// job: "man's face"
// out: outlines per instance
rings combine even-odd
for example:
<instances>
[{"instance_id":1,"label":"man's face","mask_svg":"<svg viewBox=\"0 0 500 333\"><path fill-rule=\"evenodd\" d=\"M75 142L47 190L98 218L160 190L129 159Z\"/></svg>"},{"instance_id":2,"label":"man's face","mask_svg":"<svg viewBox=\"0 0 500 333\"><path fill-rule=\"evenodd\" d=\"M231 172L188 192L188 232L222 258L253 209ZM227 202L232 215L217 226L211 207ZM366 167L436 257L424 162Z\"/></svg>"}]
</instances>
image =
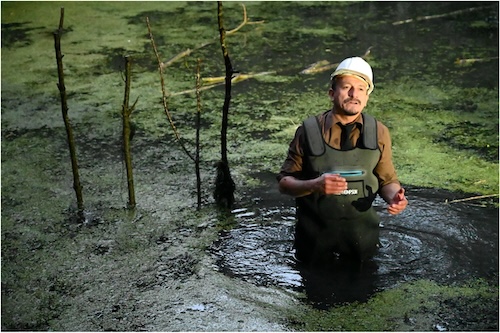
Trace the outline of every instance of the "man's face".
<instances>
[{"instance_id":1,"label":"man's face","mask_svg":"<svg viewBox=\"0 0 500 333\"><path fill-rule=\"evenodd\" d=\"M351 116L357 115L362 112L362 111L367 104L369 97L367 93L368 87L367 83L363 80L355 76L345 75L347 76L341 76L336 78L335 88L329 90L329 94L333 102L334 108L339 114Z\"/></svg>"}]
</instances>

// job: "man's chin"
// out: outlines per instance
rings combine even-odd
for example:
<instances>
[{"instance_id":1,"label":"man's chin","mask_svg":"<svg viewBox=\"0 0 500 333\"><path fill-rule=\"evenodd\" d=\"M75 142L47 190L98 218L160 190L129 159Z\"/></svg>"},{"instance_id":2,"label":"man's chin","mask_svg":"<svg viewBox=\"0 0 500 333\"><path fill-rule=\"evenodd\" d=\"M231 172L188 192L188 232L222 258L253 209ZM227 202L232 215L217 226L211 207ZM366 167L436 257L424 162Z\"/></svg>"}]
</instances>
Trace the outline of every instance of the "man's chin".
<instances>
[{"instance_id":1,"label":"man's chin","mask_svg":"<svg viewBox=\"0 0 500 333\"><path fill-rule=\"evenodd\" d=\"M357 115L363 110L357 109L344 109L344 113L347 115L352 116Z\"/></svg>"},{"instance_id":2,"label":"man's chin","mask_svg":"<svg viewBox=\"0 0 500 333\"><path fill-rule=\"evenodd\" d=\"M343 108L346 114L353 115L355 115L359 113L363 110L363 108L360 104L356 103L346 103Z\"/></svg>"}]
</instances>

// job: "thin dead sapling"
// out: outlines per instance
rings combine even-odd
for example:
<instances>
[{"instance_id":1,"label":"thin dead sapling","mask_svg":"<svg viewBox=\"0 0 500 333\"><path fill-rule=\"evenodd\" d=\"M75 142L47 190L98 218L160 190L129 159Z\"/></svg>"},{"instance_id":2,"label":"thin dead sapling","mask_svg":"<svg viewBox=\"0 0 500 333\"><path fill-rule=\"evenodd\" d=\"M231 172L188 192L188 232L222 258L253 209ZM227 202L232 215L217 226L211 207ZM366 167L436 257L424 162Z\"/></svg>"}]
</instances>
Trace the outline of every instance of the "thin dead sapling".
<instances>
[{"instance_id":1,"label":"thin dead sapling","mask_svg":"<svg viewBox=\"0 0 500 333\"><path fill-rule=\"evenodd\" d=\"M178 131L175 125L171 114L168 107L168 98L167 93L165 87L165 83L163 71L164 67L165 67L161 60L159 53L156 46L149 19L150 18L146 17L146 21L148 29L149 36L158 64L162 94L162 101L164 112L169 122L174 133L175 137L177 141L180 145L182 149L191 160L195 163L195 167L197 168L199 167L199 150L198 152L199 146L197 143L196 150L196 157L191 154L187 148ZM201 204L200 202L201 200L200 188L201 190L200 178L197 173L198 206L199 208ZM199 131L200 122L198 120L197 125L197 131ZM198 168L197 171L199 172Z\"/></svg>"},{"instance_id":2,"label":"thin dead sapling","mask_svg":"<svg viewBox=\"0 0 500 333\"><path fill-rule=\"evenodd\" d=\"M217 205L222 208L230 209L234 202L234 198L235 184L231 176L227 155L227 133L229 109L231 98L231 81L235 72L232 66L225 41L226 33L223 24L222 2L218 0L218 22L220 37L220 42L225 65L225 97L222 112L221 137L221 160L216 163L216 176L214 194L214 198Z\"/></svg>"},{"instance_id":3,"label":"thin dead sapling","mask_svg":"<svg viewBox=\"0 0 500 333\"><path fill-rule=\"evenodd\" d=\"M134 209L136 205L133 174L131 151L131 146L130 144L132 135L132 131L130 119L132 113L136 105L138 97L132 106L129 106L131 79L131 60L129 56L124 56L125 66L125 83L124 100L122 105L123 145L124 158L126 166L127 180L129 199L127 208Z\"/></svg>"},{"instance_id":4,"label":"thin dead sapling","mask_svg":"<svg viewBox=\"0 0 500 333\"><path fill-rule=\"evenodd\" d=\"M201 89L200 91L201 83L201 77L200 73L201 65L201 59L198 58L197 62L196 79L196 93L197 103L196 126L196 140L195 145L196 143L195 164L195 169L197 181L197 209L199 210L201 207L201 186L200 163L200 139L201 117Z\"/></svg>"},{"instance_id":5,"label":"thin dead sapling","mask_svg":"<svg viewBox=\"0 0 500 333\"><path fill-rule=\"evenodd\" d=\"M83 214L84 208L82 191L82 187L80 183L78 163L76 153L76 147L72 128L68 113L68 109L66 91L64 80L64 73L62 60L63 56L61 50L61 37L64 33L63 29L64 15L64 8L61 8L60 13L60 20L58 29L53 33L54 37L56 58L58 73L58 83L57 85L60 93L62 114L66 130L73 173L73 187L75 191L77 199L78 214L81 219L85 219Z\"/></svg>"}]
</instances>

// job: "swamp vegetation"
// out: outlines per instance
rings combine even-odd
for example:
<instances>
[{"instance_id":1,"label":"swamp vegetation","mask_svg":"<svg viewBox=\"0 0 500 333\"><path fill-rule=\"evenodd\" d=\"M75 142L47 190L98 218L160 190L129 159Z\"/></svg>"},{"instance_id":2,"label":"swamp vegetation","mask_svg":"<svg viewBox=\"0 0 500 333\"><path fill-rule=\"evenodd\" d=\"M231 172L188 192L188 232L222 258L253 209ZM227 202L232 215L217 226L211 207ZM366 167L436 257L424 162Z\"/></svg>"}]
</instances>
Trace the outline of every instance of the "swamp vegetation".
<instances>
[{"instance_id":1,"label":"swamp vegetation","mask_svg":"<svg viewBox=\"0 0 500 333\"><path fill-rule=\"evenodd\" d=\"M226 75L217 26L217 2L27 2L2 1L1 141L2 189L2 330L127 331L273 331L498 330L498 272L486 278L472 275L467 282L444 284L428 279L396 283L393 288L375 294L366 302L343 303L325 311L309 306L301 293L286 288L259 286L218 272L209 249L218 240L220 232L237 227L236 214L224 214L215 208L212 193L220 147L221 114L224 101L224 85L207 86ZM489 209L498 208L498 2L274 2L244 2L248 23L226 38L233 68L242 75L234 82L228 120L227 158L236 185L235 204L264 205L258 193L276 185L265 180L278 172L295 129L305 117L329 109L327 91L330 71L300 74L314 63L333 64L348 56L366 54L374 70L375 88L366 111L384 122L391 131L395 164L401 182L411 190L446 189L450 201L478 197L460 204ZM58 28L60 8L65 7L64 33L61 39L69 117L74 130L85 210L85 224L75 218L76 205L65 128L61 117L53 33ZM201 107L201 209L197 210L196 169L178 143L163 110L157 63L147 31L148 17L162 61L174 60L165 69L165 85L173 120L188 149L194 152L197 136L195 126L199 103ZM136 209L128 210L127 176L122 151L122 111L125 67L124 56L131 58L130 100L137 101L130 116L134 130L131 140ZM223 2L225 29L237 28L243 21L243 6L237 2ZM195 92L198 63L203 84L199 102ZM491 235L498 237L498 224L491 226ZM491 260L498 267L498 257Z\"/></svg>"}]
</instances>

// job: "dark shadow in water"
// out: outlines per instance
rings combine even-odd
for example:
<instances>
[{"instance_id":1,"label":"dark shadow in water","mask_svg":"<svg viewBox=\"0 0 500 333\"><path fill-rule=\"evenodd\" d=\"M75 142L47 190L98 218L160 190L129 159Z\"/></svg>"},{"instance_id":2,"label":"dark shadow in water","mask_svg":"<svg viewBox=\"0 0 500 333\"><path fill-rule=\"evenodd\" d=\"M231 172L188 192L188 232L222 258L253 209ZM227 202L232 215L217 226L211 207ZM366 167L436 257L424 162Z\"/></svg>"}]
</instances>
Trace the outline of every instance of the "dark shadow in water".
<instances>
[{"instance_id":1,"label":"dark shadow in water","mask_svg":"<svg viewBox=\"0 0 500 333\"><path fill-rule=\"evenodd\" d=\"M307 296L308 300L315 308L326 309L336 304L343 303L348 303L356 301L360 302L364 302L377 291L376 282L378 278L377 273L378 266L376 262L372 260L361 263L356 261L337 259L322 267L307 267L299 263L295 266L302 278L303 288Z\"/></svg>"},{"instance_id":2,"label":"dark shadow in water","mask_svg":"<svg viewBox=\"0 0 500 333\"><path fill-rule=\"evenodd\" d=\"M446 200L455 199L457 194L445 191L432 189L408 188L407 193L410 204L405 212L397 216L391 216L385 211L386 204L378 198L375 202L375 207L381 217L380 241L381 247L376 255L362 266L338 259L319 269L306 268L294 260L292 247L295 218L294 200L281 195L272 180L267 179L267 186L247 195L248 201L233 211L237 227L222 233L220 238L211 249L216 256L219 269L226 274L259 285L272 285L305 292L309 301L317 308L327 308L336 304L355 301L364 302L375 293L393 287L398 284L423 279L449 284L476 278L482 278L493 282L498 281L498 209L479 207L466 203L447 204Z\"/></svg>"}]
</instances>

